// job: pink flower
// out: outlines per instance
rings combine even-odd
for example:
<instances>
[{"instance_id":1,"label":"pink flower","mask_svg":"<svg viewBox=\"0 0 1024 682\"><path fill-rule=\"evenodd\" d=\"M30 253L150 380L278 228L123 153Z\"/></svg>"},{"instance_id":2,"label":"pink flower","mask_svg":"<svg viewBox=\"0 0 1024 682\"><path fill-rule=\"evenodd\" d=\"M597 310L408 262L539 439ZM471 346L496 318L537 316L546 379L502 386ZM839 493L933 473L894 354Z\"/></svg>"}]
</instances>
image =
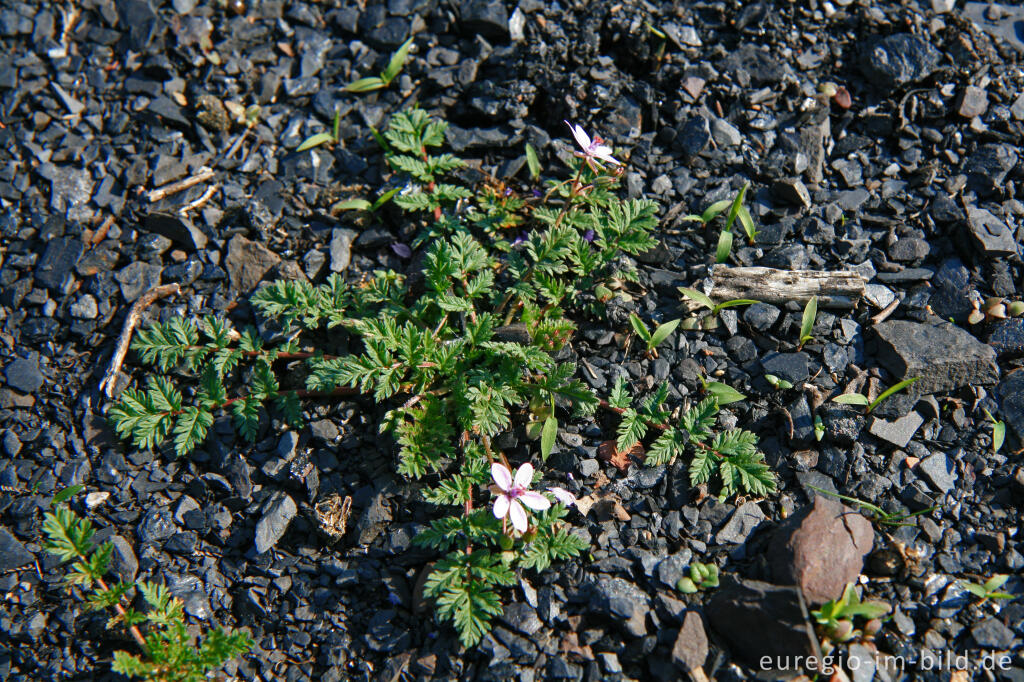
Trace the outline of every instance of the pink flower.
<instances>
[{"instance_id":1,"label":"pink flower","mask_svg":"<svg viewBox=\"0 0 1024 682\"><path fill-rule=\"evenodd\" d=\"M569 126L578 145L582 148L583 152L576 152L576 155L584 159L591 168L596 172L594 161L596 159L618 166L623 164L619 161L611 156L612 149L602 143L605 141L596 136L592 139L583 129L580 125L574 125L565 120L564 122Z\"/></svg>"},{"instance_id":2,"label":"pink flower","mask_svg":"<svg viewBox=\"0 0 1024 682\"><path fill-rule=\"evenodd\" d=\"M560 487L549 487L547 490L562 504L567 507L573 506L576 502L576 498L574 494Z\"/></svg>"},{"instance_id":3,"label":"pink flower","mask_svg":"<svg viewBox=\"0 0 1024 682\"><path fill-rule=\"evenodd\" d=\"M542 511L550 508L551 502L542 494L528 489L532 481L534 468L528 463L522 464L516 472L514 479L509 469L499 463L493 463L491 467L492 478L503 494L497 496L494 502L493 512L496 518L502 519L509 517L514 528L520 532L525 532L528 528L528 520L523 504L536 511Z\"/></svg>"}]
</instances>

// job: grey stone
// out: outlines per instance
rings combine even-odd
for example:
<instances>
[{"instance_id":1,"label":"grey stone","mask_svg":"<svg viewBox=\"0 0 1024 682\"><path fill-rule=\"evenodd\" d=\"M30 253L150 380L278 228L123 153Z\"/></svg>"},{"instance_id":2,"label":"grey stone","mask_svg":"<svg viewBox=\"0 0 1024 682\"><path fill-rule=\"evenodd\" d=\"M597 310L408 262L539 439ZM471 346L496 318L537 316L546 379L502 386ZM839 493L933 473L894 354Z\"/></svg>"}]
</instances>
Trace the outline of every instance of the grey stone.
<instances>
[{"instance_id":1,"label":"grey stone","mask_svg":"<svg viewBox=\"0 0 1024 682\"><path fill-rule=\"evenodd\" d=\"M162 266L136 261L123 268L114 275L119 284L121 292L126 301L133 302L145 293L160 285L162 274Z\"/></svg>"},{"instance_id":2,"label":"grey stone","mask_svg":"<svg viewBox=\"0 0 1024 682\"><path fill-rule=\"evenodd\" d=\"M739 146L742 142L742 136L740 132L737 128L727 121L716 117L710 123L710 130L715 141L719 147L726 147Z\"/></svg>"},{"instance_id":3,"label":"grey stone","mask_svg":"<svg viewBox=\"0 0 1024 682\"><path fill-rule=\"evenodd\" d=\"M778 180L774 183L772 188L775 195L782 200L794 205L810 208L811 204L811 197L807 188L801 180L797 178L788 178Z\"/></svg>"},{"instance_id":4,"label":"grey stone","mask_svg":"<svg viewBox=\"0 0 1024 682\"><path fill-rule=\"evenodd\" d=\"M134 581L138 573L139 565L137 557L131 544L124 538L118 535L109 538L114 550L111 555L111 569L123 582L130 582Z\"/></svg>"},{"instance_id":5,"label":"grey stone","mask_svg":"<svg viewBox=\"0 0 1024 682\"><path fill-rule=\"evenodd\" d=\"M916 411L912 411L906 415L894 421L888 421L874 417L869 427L869 432L873 435L901 448L906 447L916 432L924 422L924 418Z\"/></svg>"},{"instance_id":6,"label":"grey stone","mask_svg":"<svg viewBox=\"0 0 1024 682\"><path fill-rule=\"evenodd\" d=\"M921 460L915 470L926 479L934 489L942 493L947 493L954 488L958 477L954 461L945 454L940 452L932 455Z\"/></svg>"},{"instance_id":7,"label":"grey stone","mask_svg":"<svg viewBox=\"0 0 1024 682\"><path fill-rule=\"evenodd\" d=\"M1013 145L994 143L979 146L967 158L963 168L968 178L968 188L976 192L981 196L987 196L999 193L1009 173L1018 164L1019 156Z\"/></svg>"},{"instance_id":8,"label":"grey stone","mask_svg":"<svg viewBox=\"0 0 1024 682\"><path fill-rule=\"evenodd\" d=\"M1013 233L1005 223L989 211L968 206L967 211L968 229L976 242L986 255L993 256L1011 256L1017 254L1018 248Z\"/></svg>"},{"instance_id":9,"label":"grey stone","mask_svg":"<svg viewBox=\"0 0 1024 682\"><path fill-rule=\"evenodd\" d=\"M85 294L80 297L70 306L69 311L72 317L79 319L89 320L94 319L98 316L98 304L95 297L90 294Z\"/></svg>"},{"instance_id":10,"label":"grey stone","mask_svg":"<svg viewBox=\"0 0 1024 682\"><path fill-rule=\"evenodd\" d=\"M987 385L996 383L1000 378L994 350L987 345L980 342L968 332L948 323L926 324L902 320L890 320L874 326L879 342L877 358L897 379L921 378L900 394L910 400L924 394L952 390L968 385Z\"/></svg>"},{"instance_id":11,"label":"grey stone","mask_svg":"<svg viewBox=\"0 0 1024 682\"><path fill-rule=\"evenodd\" d=\"M625 632L634 637L643 637L647 635L646 617L651 607L646 593L629 581L615 577L605 578L602 574L602 578L590 584L588 588L592 596L591 606L598 612L610 617L623 628Z\"/></svg>"},{"instance_id":12,"label":"grey stone","mask_svg":"<svg viewBox=\"0 0 1024 682\"><path fill-rule=\"evenodd\" d=\"M34 274L36 283L52 291L63 293L73 280L73 271L85 250L82 241L65 237L60 237L49 241L42 257L37 264Z\"/></svg>"},{"instance_id":13,"label":"grey stone","mask_svg":"<svg viewBox=\"0 0 1024 682\"><path fill-rule=\"evenodd\" d=\"M896 298L895 293L888 287L878 284L869 283L865 285L865 298L868 302L877 307L883 309L892 303Z\"/></svg>"},{"instance_id":14,"label":"grey stone","mask_svg":"<svg viewBox=\"0 0 1024 682\"><path fill-rule=\"evenodd\" d=\"M755 329L764 332L769 330L777 321L781 313L780 309L767 303L757 303L746 307L742 316L745 322Z\"/></svg>"},{"instance_id":15,"label":"grey stone","mask_svg":"<svg viewBox=\"0 0 1024 682\"><path fill-rule=\"evenodd\" d=\"M462 4L461 11L462 21L469 30L477 32L489 38L500 38L509 34L509 16L505 3L501 0L470 0Z\"/></svg>"},{"instance_id":16,"label":"grey stone","mask_svg":"<svg viewBox=\"0 0 1024 682\"><path fill-rule=\"evenodd\" d=\"M984 114L988 106L988 101L987 94L985 90L976 86L968 85L961 94L958 110L959 115L969 119Z\"/></svg>"},{"instance_id":17,"label":"grey stone","mask_svg":"<svg viewBox=\"0 0 1024 682\"><path fill-rule=\"evenodd\" d=\"M678 552L664 558L657 566L655 570L659 581L668 588L674 590L680 578L684 577L686 567L688 566L692 558L692 552L688 549L683 549Z\"/></svg>"},{"instance_id":18,"label":"grey stone","mask_svg":"<svg viewBox=\"0 0 1024 682\"><path fill-rule=\"evenodd\" d=\"M800 510L778 527L773 542L771 556L774 579L781 584L798 585L808 604L820 604L839 597L847 583L854 582L863 568L864 558L872 549L874 532L870 522L858 512L825 495L816 495L812 504Z\"/></svg>"},{"instance_id":19,"label":"grey stone","mask_svg":"<svg viewBox=\"0 0 1024 682\"><path fill-rule=\"evenodd\" d=\"M392 520L392 513L383 493L378 493L361 515L357 525L357 529L359 533L359 545L367 545L372 543L383 530L387 523Z\"/></svg>"},{"instance_id":20,"label":"grey stone","mask_svg":"<svg viewBox=\"0 0 1024 682\"><path fill-rule=\"evenodd\" d=\"M255 287L271 269L280 263L282 258L263 245L236 234L228 243L228 251L225 261L225 267L228 273L232 287L238 292L245 293L252 291Z\"/></svg>"},{"instance_id":21,"label":"grey stone","mask_svg":"<svg viewBox=\"0 0 1024 682\"><path fill-rule=\"evenodd\" d=\"M852 682L871 682L875 677L877 662L877 650L869 648L862 644L854 644L849 647L848 658L851 662L848 667L851 671L852 678ZM852 663L856 660L856 664Z\"/></svg>"},{"instance_id":22,"label":"grey stone","mask_svg":"<svg viewBox=\"0 0 1024 682\"><path fill-rule=\"evenodd\" d=\"M1024 52L1024 37L1021 33L1020 27L1024 19L1024 7L1020 7L1016 2L997 3L977 1L965 3L963 10L963 15L986 33L1003 40L1020 52ZM938 2L943 0L932 0Z\"/></svg>"},{"instance_id":23,"label":"grey stone","mask_svg":"<svg viewBox=\"0 0 1024 682\"><path fill-rule=\"evenodd\" d=\"M499 619L512 628L530 637L542 628L543 624L537 615L536 610L527 604L520 602L515 602L505 605L502 616Z\"/></svg>"},{"instance_id":24,"label":"grey stone","mask_svg":"<svg viewBox=\"0 0 1024 682\"><path fill-rule=\"evenodd\" d=\"M51 209L58 213L65 214L68 220L75 222L83 222L89 219L92 215L88 205L91 198L94 185L90 172L84 169L72 169L64 167L59 169L51 181Z\"/></svg>"},{"instance_id":25,"label":"grey stone","mask_svg":"<svg viewBox=\"0 0 1024 682\"><path fill-rule=\"evenodd\" d=\"M691 160L701 153L710 143L711 135L708 120L701 115L697 115L690 119L680 126L674 145L683 153L685 160Z\"/></svg>"},{"instance_id":26,"label":"grey stone","mask_svg":"<svg viewBox=\"0 0 1024 682\"><path fill-rule=\"evenodd\" d=\"M1013 631L996 618L990 617L978 623L971 628L971 635L979 647L1001 651L1009 650L1013 645L1016 639Z\"/></svg>"},{"instance_id":27,"label":"grey stone","mask_svg":"<svg viewBox=\"0 0 1024 682\"><path fill-rule=\"evenodd\" d=\"M711 627L721 635L731 647L736 656L751 666L760 667L762 657L767 656L772 660L779 660L783 657L797 655L814 657L820 661L821 653L803 600L797 588L750 580L740 581L726 574L722 579L722 586L715 591L706 608L706 616Z\"/></svg>"},{"instance_id":28,"label":"grey stone","mask_svg":"<svg viewBox=\"0 0 1024 682\"><path fill-rule=\"evenodd\" d=\"M959 258L952 258L944 260L931 281L934 290L929 303L936 315L943 319L952 319L958 323L966 322L968 316L972 309L970 282L970 273Z\"/></svg>"},{"instance_id":29,"label":"grey stone","mask_svg":"<svg viewBox=\"0 0 1024 682\"><path fill-rule=\"evenodd\" d=\"M332 238L330 244L330 255L331 259L330 266L332 272L343 272L349 265L351 258L351 246L358 234L352 230L341 228L337 228L332 231Z\"/></svg>"},{"instance_id":30,"label":"grey stone","mask_svg":"<svg viewBox=\"0 0 1024 682\"><path fill-rule=\"evenodd\" d=\"M728 521L716 535L716 543L721 544L741 544L745 542L750 534L767 518L757 503L751 501L745 503L735 511Z\"/></svg>"},{"instance_id":31,"label":"grey stone","mask_svg":"<svg viewBox=\"0 0 1024 682\"><path fill-rule=\"evenodd\" d=\"M0 572L12 571L23 566L33 563L35 559L34 555L8 530L0 525Z\"/></svg>"},{"instance_id":32,"label":"grey stone","mask_svg":"<svg viewBox=\"0 0 1024 682\"><path fill-rule=\"evenodd\" d=\"M166 508L151 507L146 513L136 529L136 533L140 543L155 543L162 542L177 532L172 515Z\"/></svg>"},{"instance_id":33,"label":"grey stone","mask_svg":"<svg viewBox=\"0 0 1024 682\"><path fill-rule=\"evenodd\" d=\"M672 656L673 663L684 672L696 671L702 667L707 657L709 651L708 640L700 614L695 611L687 611L673 647Z\"/></svg>"},{"instance_id":34,"label":"grey stone","mask_svg":"<svg viewBox=\"0 0 1024 682\"><path fill-rule=\"evenodd\" d=\"M582 477L588 478L597 474L600 469L600 463L595 459L582 459L579 464L579 470Z\"/></svg>"},{"instance_id":35,"label":"grey stone","mask_svg":"<svg viewBox=\"0 0 1024 682\"><path fill-rule=\"evenodd\" d=\"M862 56L861 66L870 81L891 89L900 86L922 80L932 73L938 66L942 54L933 46L920 37L906 33L900 33L887 36L873 42Z\"/></svg>"},{"instance_id":36,"label":"grey stone","mask_svg":"<svg viewBox=\"0 0 1024 682\"><path fill-rule=\"evenodd\" d=\"M257 523L255 534L255 546L257 553L261 554L274 547L284 534L298 510L294 501L288 494L278 493L265 505L263 515Z\"/></svg>"},{"instance_id":37,"label":"grey stone","mask_svg":"<svg viewBox=\"0 0 1024 682\"><path fill-rule=\"evenodd\" d=\"M34 357L30 359L19 358L7 365L4 371L4 376L8 386L24 393L35 393L43 384L45 379L39 368L38 358Z\"/></svg>"},{"instance_id":38,"label":"grey stone","mask_svg":"<svg viewBox=\"0 0 1024 682\"><path fill-rule=\"evenodd\" d=\"M809 377L808 358L807 354L801 351L789 353L770 352L764 355L761 360L762 368L765 374L770 374L789 381L795 385Z\"/></svg>"}]
</instances>

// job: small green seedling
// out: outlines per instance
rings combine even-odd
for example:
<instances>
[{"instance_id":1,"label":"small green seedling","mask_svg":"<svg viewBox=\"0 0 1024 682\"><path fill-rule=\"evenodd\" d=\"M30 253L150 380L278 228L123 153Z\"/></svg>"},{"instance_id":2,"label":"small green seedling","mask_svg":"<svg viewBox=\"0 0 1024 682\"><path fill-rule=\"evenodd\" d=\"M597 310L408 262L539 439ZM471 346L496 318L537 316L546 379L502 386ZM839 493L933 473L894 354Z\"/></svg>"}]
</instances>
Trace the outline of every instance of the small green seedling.
<instances>
[{"instance_id":1,"label":"small green seedling","mask_svg":"<svg viewBox=\"0 0 1024 682\"><path fill-rule=\"evenodd\" d=\"M399 192L401 188L393 188L380 196L372 203L364 199L351 199L338 202L331 206L330 211L332 215L348 210L367 211L374 214L395 195Z\"/></svg>"},{"instance_id":2,"label":"small green seedling","mask_svg":"<svg viewBox=\"0 0 1024 682\"><path fill-rule=\"evenodd\" d=\"M357 93L374 91L387 87L396 78L403 68L414 38L409 38L393 54L385 70L377 77L368 77L359 79L346 86L345 91Z\"/></svg>"},{"instance_id":3,"label":"small green seedling","mask_svg":"<svg viewBox=\"0 0 1024 682\"><path fill-rule=\"evenodd\" d=\"M689 566L690 576L680 578L676 586L679 591L685 594L693 594L702 589L707 590L715 588L719 586L719 569L717 565L713 564L703 564L695 562Z\"/></svg>"},{"instance_id":4,"label":"small green seedling","mask_svg":"<svg viewBox=\"0 0 1024 682\"><path fill-rule=\"evenodd\" d=\"M838 642L846 642L863 634L871 636L877 633L881 626L879 619L891 612L891 605L878 601L861 601L852 583L848 583L841 598L827 602L820 609L811 611L811 615L822 628L829 639ZM862 631L854 630L854 620L857 616L868 620Z\"/></svg>"},{"instance_id":5,"label":"small green seedling","mask_svg":"<svg viewBox=\"0 0 1024 682\"><path fill-rule=\"evenodd\" d=\"M793 384L790 381L783 379L771 374L765 374L766 381L778 390L784 390L793 388Z\"/></svg>"},{"instance_id":6,"label":"small green seedling","mask_svg":"<svg viewBox=\"0 0 1024 682\"><path fill-rule=\"evenodd\" d=\"M820 415L816 415L814 422L814 431L816 440L819 442L823 439L825 432L825 426L823 421Z\"/></svg>"},{"instance_id":7,"label":"small green seedling","mask_svg":"<svg viewBox=\"0 0 1024 682\"><path fill-rule=\"evenodd\" d=\"M677 328L682 319L673 320L659 325L652 333L635 313L630 313L630 319L631 324L638 336L645 341L647 348L647 354L654 357L657 357L656 347L662 343Z\"/></svg>"},{"instance_id":8,"label":"small green seedling","mask_svg":"<svg viewBox=\"0 0 1024 682\"><path fill-rule=\"evenodd\" d=\"M813 329L817 314L818 300L816 295L810 298L805 307L803 312L800 333L800 337L798 346L801 350L805 343L813 339Z\"/></svg>"},{"instance_id":9,"label":"small green seedling","mask_svg":"<svg viewBox=\"0 0 1024 682\"><path fill-rule=\"evenodd\" d=\"M859 509L871 512L871 520L882 525L895 526L909 526L915 524L907 523L907 519L927 514L935 510L939 506L937 505L913 513L887 512L879 506L869 502L812 486L807 486L817 492L858 506Z\"/></svg>"},{"instance_id":10,"label":"small green seedling","mask_svg":"<svg viewBox=\"0 0 1024 682\"><path fill-rule=\"evenodd\" d=\"M981 599L983 603L989 600L1010 600L1015 599L1014 595L1004 592L999 591L1008 580L1010 576L1003 574L997 574L992 577L983 583L976 583L964 580L958 581L964 589Z\"/></svg>"},{"instance_id":11,"label":"small green seedling","mask_svg":"<svg viewBox=\"0 0 1024 682\"><path fill-rule=\"evenodd\" d=\"M992 433L992 450L993 454L997 454L1002 447L1005 441L1006 426L1005 422L998 420L986 409L985 414L993 426Z\"/></svg>"},{"instance_id":12,"label":"small green seedling","mask_svg":"<svg viewBox=\"0 0 1024 682\"><path fill-rule=\"evenodd\" d=\"M324 144L337 144L340 138L340 110L336 110L333 120L331 132L317 133L307 138L297 147L296 152L302 152Z\"/></svg>"},{"instance_id":13,"label":"small green seedling","mask_svg":"<svg viewBox=\"0 0 1024 682\"><path fill-rule=\"evenodd\" d=\"M743 204L745 195L749 187L749 183L745 183L732 200L722 200L714 203L705 210L703 214L686 216L683 220L688 221L699 222L706 226L719 215L728 209L726 225L720 235L716 250L716 263L723 263L727 260L732 248L733 239L732 228L737 218L743 227L750 243L753 244L758 233L754 226L753 221L748 209Z\"/></svg>"},{"instance_id":14,"label":"small green seedling","mask_svg":"<svg viewBox=\"0 0 1024 682\"><path fill-rule=\"evenodd\" d=\"M861 405L866 406L866 412L870 413L880 404L889 397L894 394L905 389L920 379L920 377L914 377L902 381L887 389L872 401L865 395L860 393L848 393L833 398L833 402L851 405Z\"/></svg>"},{"instance_id":15,"label":"small green seedling","mask_svg":"<svg viewBox=\"0 0 1024 682\"><path fill-rule=\"evenodd\" d=\"M734 299L715 304L711 298L695 289L683 287L677 288L683 295L708 309L711 317L715 317L724 309L740 306L758 303L758 301L751 299Z\"/></svg>"},{"instance_id":16,"label":"small green seedling","mask_svg":"<svg viewBox=\"0 0 1024 682\"><path fill-rule=\"evenodd\" d=\"M731 387L724 383L716 381L706 381L703 377L698 375L705 393L716 398L719 405L723 405L740 401L745 399L746 395Z\"/></svg>"}]
</instances>

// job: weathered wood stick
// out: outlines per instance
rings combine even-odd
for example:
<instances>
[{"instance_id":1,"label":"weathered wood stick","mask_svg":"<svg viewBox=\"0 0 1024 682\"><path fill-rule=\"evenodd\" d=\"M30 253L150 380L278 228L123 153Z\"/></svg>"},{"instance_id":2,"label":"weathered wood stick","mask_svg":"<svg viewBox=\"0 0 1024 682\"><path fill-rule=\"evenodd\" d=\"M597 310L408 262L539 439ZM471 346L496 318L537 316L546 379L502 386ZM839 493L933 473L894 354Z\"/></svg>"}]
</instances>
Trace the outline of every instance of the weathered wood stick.
<instances>
[{"instance_id":1,"label":"weathered wood stick","mask_svg":"<svg viewBox=\"0 0 1024 682\"><path fill-rule=\"evenodd\" d=\"M142 312L156 300L171 295L180 293L180 286L175 283L156 287L145 293L136 300L125 319L123 327L106 373L99 385L100 390L105 392L108 398L113 398L118 374L128 351L133 332L140 319Z\"/></svg>"},{"instance_id":2,"label":"weathered wood stick","mask_svg":"<svg viewBox=\"0 0 1024 682\"><path fill-rule=\"evenodd\" d=\"M713 287L710 296L717 301L737 299L750 299L776 304L792 301L803 304L816 294L819 307L838 309L852 309L865 292L865 281L860 275L851 271L839 271L835 272L800 270L788 271L762 267L730 267L716 266L712 272Z\"/></svg>"},{"instance_id":3,"label":"weathered wood stick","mask_svg":"<svg viewBox=\"0 0 1024 682\"><path fill-rule=\"evenodd\" d=\"M213 177L215 173L212 169L204 166L194 175L151 191L147 195L149 202L153 203L174 194L190 188Z\"/></svg>"}]
</instances>

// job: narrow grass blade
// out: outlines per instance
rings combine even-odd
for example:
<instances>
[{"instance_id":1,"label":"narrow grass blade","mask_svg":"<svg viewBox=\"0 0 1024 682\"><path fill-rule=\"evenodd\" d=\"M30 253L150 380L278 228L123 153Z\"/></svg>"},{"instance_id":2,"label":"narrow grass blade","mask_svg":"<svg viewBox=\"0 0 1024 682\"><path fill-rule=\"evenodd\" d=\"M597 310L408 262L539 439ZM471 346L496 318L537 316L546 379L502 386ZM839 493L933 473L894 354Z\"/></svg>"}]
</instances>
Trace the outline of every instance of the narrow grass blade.
<instances>
[{"instance_id":1,"label":"narrow grass blade","mask_svg":"<svg viewBox=\"0 0 1024 682\"><path fill-rule=\"evenodd\" d=\"M832 398L833 402L850 405L868 405L870 401L865 395L858 393L848 393Z\"/></svg>"},{"instance_id":2,"label":"narrow grass blade","mask_svg":"<svg viewBox=\"0 0 1024 682\"><path fill-rule=\"evenodd\" d=\"M330 211L332 213L349 210L369 210L373 207L369 202L363 199L353 199L349 200L341 201L332 205Z\"/></svg>"},{"instance_id":3,"label":"narrow grass blade","mask_svg":"<svg viewBox=\"0 0 1024 682\"><path fill-rule=\"evenodd\" d=\"M733 242L733 234L728 230L723 230L720 235L716 252L716 263L725 263L730 254Z\"/></svg>"},{"instance_id":4,"label":"narrow grass blade","mask_svg":"<svg viewBox=\"0 0 1024 682\"><path fill-rule=\"evenodd\" d=\"M878 396L875 400L868 405L867 411L870 412L887 398L896 393L903 390L920 379L920 377L914 377L900 382L891 387Z\"/></svg>"},{"instance_id":5,"label":"narrow grass blade","mask_svg":"<svg viewBox=\"0 0 1024 682\"><path fill-rule=\"evenodd\" d=\"M651 339L651 334L644 323L635 313L630 313L630 322L637 335L641 337L645 342L649 343Z\"/></svg>"},{"instance_id":6,"label":"narrow grass blade","mask_svg":"<svg viewBox=\"0 0 1024 682\"><path fill-rule=\"evenodd\" d=\"M701 215L700 220L706 224L730 207L732 202L729 200L723 200L714 203Z\"/></svg>"},{"instance_id":7,"label":"narrow grass blade","mask_svg":"<svg viewBox=\"0 0 1024 682\"><path fill-rule=\"evenodd\" d=\"M680 287L678 289L683 295L700 304L711 310L715 309L715 305L710 297L692 288Z\"/></svg>"},{"instance_id":8,"label":"narrow grass blade","mask_svg":"<svg viewBox=\"0 0 1024 682\"><path fill-rule=\"evenodd\" d=\"M367 92L383 88L387 85L380 77L368 77L356 80L345 87L345 91L357 93Z\"/></svg>"},{"instance_id":9,"label":"narrow grass blade","mask_svg":"<svg viewBox=\"0 0 1024 682\"><path fill-rule=\"evenodd\" d=\"M651 347L656 347L662 343L670 334L672 334L681 322L681 318L659 325L651 336L649 343Z\"/></svg>"},{"instance_id":10,"label":"narrow grass blade","mask_svg":"<svg viewBox=\"0 0 1024 682\"><path fill-rule=\"evenodd\" d=\"M334 142L335 138L329 133L318 133L309 137L300 144L296 150L296 152L302 152L324 144Z\"/></svg>"},{"instance_id":11,"label":"narrow grass blade","mask_svg":"<svg viewBox=\"0 0 1024 682\"><path fill-rule=\"evenodd\" d=\"M732 202L727 219L726 230L731 230L734 223L739 214L742 207L745 194L749 186L749 183L745 183Z\"/></svg>"},{"instance_id":12,"label":"narrow grass blade","mask_svg":"<svg viewBox=\"0 0 1024 682\"><path fill-rule=\"evenodd\" d=\"M414 39L410 37L394 52L388 64L381 77L385 84L389 84L401 71L405 63L411 46Z\"/></svg>"}]
</instances>

